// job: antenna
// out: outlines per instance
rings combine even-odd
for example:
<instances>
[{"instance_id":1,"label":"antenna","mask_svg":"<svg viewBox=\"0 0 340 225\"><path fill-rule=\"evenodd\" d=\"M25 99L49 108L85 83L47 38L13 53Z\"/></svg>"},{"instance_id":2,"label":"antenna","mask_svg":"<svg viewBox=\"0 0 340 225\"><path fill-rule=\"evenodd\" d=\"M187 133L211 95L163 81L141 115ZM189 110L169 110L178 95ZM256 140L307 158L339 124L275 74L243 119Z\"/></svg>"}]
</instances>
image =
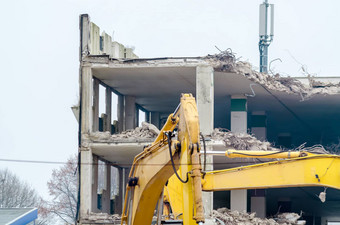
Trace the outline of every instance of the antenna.
<instances>
[{"instance_id":1,"label":"antenna","mask_svg":"<svg viewBox=\"0 0 340 225\"><path fill-rule=\"evenodd\" d=\"M274 32L274 5L268 3L268 0L264 0L264 1L261 5L260 3L259 12L259 40L260 62L260 72L268 72L268 48L270 44L273 40ZM269 17L270 24L268 23L268 19ZM268 12L270 9L270 15Z\"/></svg>"}]
</instances>

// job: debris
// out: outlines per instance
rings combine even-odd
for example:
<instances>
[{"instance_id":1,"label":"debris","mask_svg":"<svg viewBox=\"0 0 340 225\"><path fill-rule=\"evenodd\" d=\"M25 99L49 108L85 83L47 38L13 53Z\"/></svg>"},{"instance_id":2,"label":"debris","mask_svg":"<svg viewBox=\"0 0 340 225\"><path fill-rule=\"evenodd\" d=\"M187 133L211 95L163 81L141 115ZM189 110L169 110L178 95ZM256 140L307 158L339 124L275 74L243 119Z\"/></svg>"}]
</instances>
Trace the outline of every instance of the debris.
<instances>
[{"instance_id":1,"label":"debris","mask_svg":"<svg viewBox=\"0 0 340 225\"><path fill-rule=\"evenodd\" d=\"M324 95L331 95L340 94L340 83L337 84L320 82L315 80L314 76L308 76L309 81L310 85L306 86L296 79L291 77L281 77L279 73L273 76L266 73L261 73L256 71L252 69L252 65L247 62L238 61L235 56L231 50L226 50L214 55L209 55L202 58L207 61L218 71L230 72L235 73L242 75L246 77L250 80L256 83L269 90L285 92L291 94L296 94L302 97L302 101L308 99L315 95L319 94Z\"/></svg>"},{"instance_id":2,"label":"debris","mask_svg":"<svg viewBox=\"0 0 340 225\"><path fill-rule=\"evenodd\" d=\"M97 223L95 224L102 223L119 224L120 224L121 216L117 214L112 214L112 215L105 213L95 213L91 212L86 216L82 218L82 222L87 224L88 223Z\"/></svg>"},{"instance_id":3,"label":"debris","mask_svg":"<svg viewBox=\"0 0 340 225\"><path fill-rule=\"evenodd\" d=\"M144 130L148 130L153 133L153 134L157 136L160 132L160 130L154 125L150 123L144 122L142 122L142 129Z\"/></svg>"},{"instance_id":4,"label":"debris","mask_svg":"<svg viewBox=\"0 0 340 225\"><path fill-rule=\"evenodd\" d=\"M265 150L263 151L272 150L276 150L278 151L281 150L274 147L272 147L270 143L266 141L262 142L252 135L245 133L235 133L228 131L223 131L227 129L220 128L216 128L211 135L212 140L222 140L225 144L227 148L230 148L246 150Z\"/></svg>"},{"instance_id":5,"label":"debris","mask_svg":"<svg viewBox=\"0 0 340 225\"><path fill-rule=\"evenodd\" d=\"M320 192L319 197L320 201L324 203L326 200L326 192Z\"/></svg>"},{"instance_id":6,"label":"debris","mask_svg":"<svg viewBox=\"0 0 340 225\"><path fill-rule=\"evenodd\" d=\"M301 216L296 213L282 213L278 215L277 216L277 222L283 224L281 223L292 224L297 224L298 220Z\"/></svg>"},{"instance_id":7,"label":"debris","mask_svg":"<svg viewBox=\"0 0 340 225\"><path fill-rule=\"evenodd\" d=\"M141 141L145 140L150 141L150 139L154 139L159 133L160 131L152 124L148 124L150 123L142 122L142 127L138 127L134 129L127 130L120 133L111 135L110 132L94 132L89 135L89 139L92 141L97 142L115 142L124 140L125 141L136 141L140 140Z\"/></svg>"},{"instance_id":8,"label":"debris","mask_svg":"<svg viewBox=\"0 0 340 225\"><path fill-rule=\"evenodd\" d=\"M225 224L232 225L249 225L253 224L266 225L289 225L302 224L297 220L301 217L298 214L294 213L283 213L278 215L276 219L270 218L260 218L256 217L256 213L251 213L235 211L232 211L226 208L220 208L218 209L213 211L211 215L212 218L216 218L218 220L216 221L221 221ZM216 223L219 224L220 222Z\"/></svg>"},{"instance_id":9,"label":"debris","mask_svg":"<svg viewBox=\"0 0 340 225\"><path fill-rule=\"evenodd\" d=\"M320 192L319 196L318 196L321 202L324 203L326 200L326 193L327 187L325 187L323 192Z\"/></svg>"},{"instance_id":10,"label":"debris","mask_svg":"<svg viewBox=\"0 0 340 225\"><path fill-rule=\"evenodd\" d=\"M257 138L250 134L244 133L234 133L224 128L215 128L211 135L210 135L212 140L222 140L225 144L226 148L232 148L238 150L251 150L256 151L254 150L271 151L282 151L283 149L273 147L271 143L267 141L261 141L257 139ZM333 144L325 148L320 144L314 145L310 147L306 147L306 142L296 148L290 150L297 151L302 151L309 152L315 154L340 154L340 138L338 144Z\"/></svg>"}]
</instances>

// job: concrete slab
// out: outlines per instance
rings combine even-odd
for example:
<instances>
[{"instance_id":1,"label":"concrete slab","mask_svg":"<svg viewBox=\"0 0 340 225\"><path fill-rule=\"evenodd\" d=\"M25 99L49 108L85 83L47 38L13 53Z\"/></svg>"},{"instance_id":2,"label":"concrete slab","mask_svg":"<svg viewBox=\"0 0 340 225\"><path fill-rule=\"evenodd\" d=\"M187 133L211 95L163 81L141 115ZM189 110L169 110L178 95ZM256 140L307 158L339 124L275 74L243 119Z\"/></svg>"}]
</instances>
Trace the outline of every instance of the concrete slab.
<instances>
[{"instance_id":1,"label":"concrete slab","mask_svg":"<svg viewBox=\"0 0 340 225\"><path fill-rule=\"evenodd\" d=\"M93 154L97 155L104 159L109 161L113 164L115 164L118 166L126 168L131 166L134 158L136 155L143 151L144 146L145 146L151 143L152 142L144 142L140 143L112 143L108 144L100 143L95 143L91 144L91 148L93 152Z\"/></svg>"},{"instance_id":2,"label":"concrete slab","mask_svg":"<svg viewBox=\"0 0 340 225\"><path fill-rule=\"evenodd\" d=\"M93 143L90 145L93 153L117 166L127 168L131 166L134 158L136 155L143 151L144 147L152 143L152 141L146 142L133 142L129 142L103 143ZM214 170L225 169L235 167L243 165L248 165L261 162L255 159L239 158L230 159L223 156L214 156L213 160L214 162ZM224 151L227 149L222 141L207 141L207 148L216 151ZM261 159L262 162L268 161L270 160Z\"/></svg>"}]
</instances>

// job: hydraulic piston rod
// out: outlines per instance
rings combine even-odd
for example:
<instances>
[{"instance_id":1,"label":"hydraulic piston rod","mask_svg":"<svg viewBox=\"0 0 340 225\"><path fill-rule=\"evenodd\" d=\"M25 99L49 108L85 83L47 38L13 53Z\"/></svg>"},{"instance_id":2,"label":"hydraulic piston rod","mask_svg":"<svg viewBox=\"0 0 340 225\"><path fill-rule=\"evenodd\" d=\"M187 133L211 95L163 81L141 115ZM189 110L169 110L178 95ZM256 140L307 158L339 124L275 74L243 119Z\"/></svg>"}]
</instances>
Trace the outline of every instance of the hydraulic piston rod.
<instances>
[{"instance_id":1,"label":"hydraulic piston rod","mask_svg":"<svg viewBox=\"0 0 340 225\"><path fill-rule=\"evenodd\" d=\"M206 154L210 155L214 155L225 156L229 158L285 158L285 159L302 157L315 155L315 154L304 151L262 151L242 150L238 150L228 149L230 150L222 151L206 151ZM200 154L204 153L202 150Z\"/></svg>"}]
</instances>

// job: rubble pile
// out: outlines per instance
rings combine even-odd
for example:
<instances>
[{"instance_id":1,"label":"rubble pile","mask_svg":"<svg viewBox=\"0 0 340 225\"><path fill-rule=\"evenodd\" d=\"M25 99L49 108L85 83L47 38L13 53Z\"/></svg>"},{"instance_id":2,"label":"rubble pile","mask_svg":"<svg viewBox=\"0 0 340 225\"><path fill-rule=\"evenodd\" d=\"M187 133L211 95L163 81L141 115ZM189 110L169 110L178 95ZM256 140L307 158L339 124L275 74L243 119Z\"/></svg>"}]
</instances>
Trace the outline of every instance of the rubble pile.
<instances>
[{"instance_id":1,"label":"rubble pile","mask_svg":"<svg viewBox=\"0 0 340 225\"><path fill-rule=\"evenodd\" d=\"M291 94L297 94L301 96L302 100L308 99L315 95L319 94L324 95L329 95L340 94L340 83L336 84L330 83L326 83L319 81L314 80L312 76L308 75L310 85L308 86L303 85L300 81L291 77L281 77L279 73L273 76L266 73L261 73L253 70L251 64L247 62L238 61L235 56L231 50L226 50L214 55L209 55L203 58L206 60L217 70L220 71L236 73L242 75L246 77L250 80L256 83L269 90L285 92Z\"/></svg>"},{"instance_id":2,"label":"rubble pile","mask_svg":"<svg viewBox=\"0 0 340 225\"><path fill-rule=\"evenodd\" d=\"M214 140L222 140L225 144L227 148L241 149L244 150L266 150L264 151L271 150L275 150L279 151L281 149L273 148L269 142L263 142L259 140L255 137L249 134L243 133L234 133L221 128L217 128L212 132L211 137Z\"/></svg>"},{"instance_id":3,"label":"rubble pile","mask_svg":"<svg viewBox=\"0 0 340 225\"><path fill-rule=\"evenodd\" d=\"M298 221L298 220L301 216L296 213L282 213L276 216L278 217L276 219L278 223L283 224L305 224L304 221Z\"/></svg>"},{"instance_id":4,"label":"rubble pile","mask_svg":"<svg viewBox=\"0 0 340 225\"><path fill-rule=\"evenodd\" d=\"M120 133L111 135L110 132L95 132L91 133L89 137L92 141L99 142L113 142L123 140L131 140L136 141L134 140L154 139L160 133L159 129L155 126L146 122L142 122L142 126L137 128L124 131Z\"/></svg>"},{"instance_id":5,"label":"rubble pile","mask_svg":"<svg viewBox=\"0 0 340 225\"><path fill-rule=\"evenodd\" d=\"M115 214L99 213L95 213L91 212L86 216L83 219L82 217L82 221L83 223L104 224L120 224L121 220L121 216L119 214Z\"/></svg>"},{"instance_id":6,"label":"rubble pile","mask_svg":"<svg viewBox=\"0 0 340 225\"><path fill-rule=\"evenodd\" d=\"M300 217L298 214L294 213L283 213L278 215L277 218L273 219L274 218L267 219L269 218L264 218L264 219L256 217L256 213L251 213L235 211L232 211L226 208L219 208L221 209L213 210L211 217L216 219L216 223L218 224L239 225L249 225L253 224L258 225L287 225L304 224L297 221Z\"/></svg>"},{"instance_id":7,"label":"rubble pile","mask_svg":"<svg viewBox=\"0 0 340 225\"><path fill-rule=\"evenodd\" d=\"M216 68L217 68L221 71L232 72L236 72L236 67L237 67L236 63L236 59L231 49L226 49L228 50L222 51L220 53L212 55L208 55L205 57L203 58L206 60Z\"/></svg>"}]
</instances>

